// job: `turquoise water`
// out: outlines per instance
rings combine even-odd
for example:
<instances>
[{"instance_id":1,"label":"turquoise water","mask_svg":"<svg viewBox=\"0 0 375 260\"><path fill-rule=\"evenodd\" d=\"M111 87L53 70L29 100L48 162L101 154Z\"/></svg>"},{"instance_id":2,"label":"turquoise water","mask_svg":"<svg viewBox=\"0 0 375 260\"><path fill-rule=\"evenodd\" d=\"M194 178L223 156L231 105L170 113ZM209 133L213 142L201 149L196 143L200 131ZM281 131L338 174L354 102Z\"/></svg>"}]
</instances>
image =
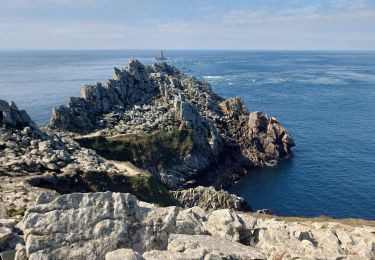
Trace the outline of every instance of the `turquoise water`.
<instances>
[{"instance_id":1,"label":"turquoise water","mask_svg":"<svg viewBox=\"0 0 375 260\"><path fill-rule=\"evenodd\" d=\"M281 161L276 167L251 170L250 174L232 187L230 191L245 197L255 209L267 208L277 214L284 215L314 216L325 215L336 217L358 217L375 220L375 53L359 52L267 52L245 51L241 52L227 51L165 51L170 63L177 65L184 72L195 75L210 82L214 90L223 97L241 96L251 111L261 110L278 118L287 128L294 138L297 145L293 151L293 157ZM158 51L122 51L0 51L0 99L13 100L21 107L26 109L40 126L48 122L53 105L65 104L70 96L79 96L81 84L107 80L113 73L113 65L125 65L129 57L134 56L148 64L153 62L153 57L158 55Z\"/></svg>"}]
</instances>

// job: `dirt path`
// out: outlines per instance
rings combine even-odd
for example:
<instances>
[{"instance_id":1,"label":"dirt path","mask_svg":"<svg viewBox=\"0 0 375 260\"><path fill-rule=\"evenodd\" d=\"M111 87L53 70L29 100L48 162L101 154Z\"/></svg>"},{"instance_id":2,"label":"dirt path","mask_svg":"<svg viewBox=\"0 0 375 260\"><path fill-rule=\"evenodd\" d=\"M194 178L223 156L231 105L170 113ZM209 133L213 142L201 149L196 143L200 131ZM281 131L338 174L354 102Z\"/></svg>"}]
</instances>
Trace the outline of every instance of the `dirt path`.
<instances>
[{"instance_id":1,"label":"dirt path","mask_svg":"<svg viewBox=\"0 0 375 260\"><path fill-rule=\"evenodd\" d=\"M119 170L123 170L125 171L131 176L145 174L149 174L148 172L141 169L140 169L134 165L130 162L124 162L120 161L108 160L110 162L114 164Z\"/></svg>"}]
</instances>

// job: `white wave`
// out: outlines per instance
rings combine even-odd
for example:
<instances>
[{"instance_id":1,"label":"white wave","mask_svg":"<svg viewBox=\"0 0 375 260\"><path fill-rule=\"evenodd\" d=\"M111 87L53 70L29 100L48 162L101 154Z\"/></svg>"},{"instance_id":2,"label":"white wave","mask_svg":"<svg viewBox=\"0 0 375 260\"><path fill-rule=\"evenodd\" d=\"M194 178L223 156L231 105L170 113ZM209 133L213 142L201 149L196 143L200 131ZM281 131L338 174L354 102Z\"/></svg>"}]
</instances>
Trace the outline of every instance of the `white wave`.
<instances>
[{"instance_id":1,"label":"white wave","mask_svg":"<svg viewBox=\"0 0 375 260\"><path fill-rule=\"evenodd\" d=\"M222 76L213 76L209 75L207 76L203 76L203 78L208 79L220 79L224 77Z\"/></svg>"},{"instance_id":2,"label":"white wave","mask_svg":"<svg viewBox=\"0 0 375 260\"><path fill-rule=\"evenodd\" d=\"M270 160L266 162L265 161L266 166L270 167L274 167L278 164L277 160Z\"/></svg>"}]
</instances>

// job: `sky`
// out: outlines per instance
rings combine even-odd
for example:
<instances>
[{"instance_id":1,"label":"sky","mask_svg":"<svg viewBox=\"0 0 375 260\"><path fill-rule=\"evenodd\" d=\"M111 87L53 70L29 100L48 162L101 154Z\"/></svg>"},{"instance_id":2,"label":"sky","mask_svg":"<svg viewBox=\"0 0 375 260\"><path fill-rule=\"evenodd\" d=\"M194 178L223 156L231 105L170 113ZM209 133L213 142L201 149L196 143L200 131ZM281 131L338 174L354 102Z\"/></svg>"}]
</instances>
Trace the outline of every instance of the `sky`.
<instances>
[{"instance_id":1,"label":"sky","mask_svg":"<svg viewBox=\"0 0 375 260\"><path fill-rule=\"evenodd\" d=\"M0 0L0 49L181 49L272 50L375 50L375 0L222 0Z\"/></svg>"}]
</instances>

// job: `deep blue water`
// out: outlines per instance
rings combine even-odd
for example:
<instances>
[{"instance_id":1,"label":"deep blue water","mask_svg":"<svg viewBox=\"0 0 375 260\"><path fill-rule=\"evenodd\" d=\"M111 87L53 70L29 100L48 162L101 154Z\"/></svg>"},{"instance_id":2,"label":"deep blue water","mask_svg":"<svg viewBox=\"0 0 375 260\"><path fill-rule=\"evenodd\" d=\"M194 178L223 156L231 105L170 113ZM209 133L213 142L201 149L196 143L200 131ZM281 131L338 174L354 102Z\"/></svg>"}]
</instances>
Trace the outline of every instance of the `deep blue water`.
<instances>
[{"instance_id":1,"label":"deep blue water","mask_svg":"<svg viewBox=\"0 0 375 260\"><path fill-rule=\"evenodd\" d=\"M325 215L336 217L356 217L375 219L375 52L276 52L238 51L166 51L170 63L177 65L184 72L195 75L210 82L217 93L225 97L241 96L251 111L261 110L278 118L287 128L294 138L297 145L292 158L281 161L276 167L270 168L254 169L248 176L232 187L231 191L246 198L255 209L266 208L277 214L284 215L314 216ZM146 63L152 63L157 51L0 51L0 99L14 100L20 108L25 108L36 122L40 125L47 123L53 106L67 103L68 97L79 95L81 84L107 80L113 73L113 66L125 65L129 57L134 56Z\"/></svg>"}]
</instances>

